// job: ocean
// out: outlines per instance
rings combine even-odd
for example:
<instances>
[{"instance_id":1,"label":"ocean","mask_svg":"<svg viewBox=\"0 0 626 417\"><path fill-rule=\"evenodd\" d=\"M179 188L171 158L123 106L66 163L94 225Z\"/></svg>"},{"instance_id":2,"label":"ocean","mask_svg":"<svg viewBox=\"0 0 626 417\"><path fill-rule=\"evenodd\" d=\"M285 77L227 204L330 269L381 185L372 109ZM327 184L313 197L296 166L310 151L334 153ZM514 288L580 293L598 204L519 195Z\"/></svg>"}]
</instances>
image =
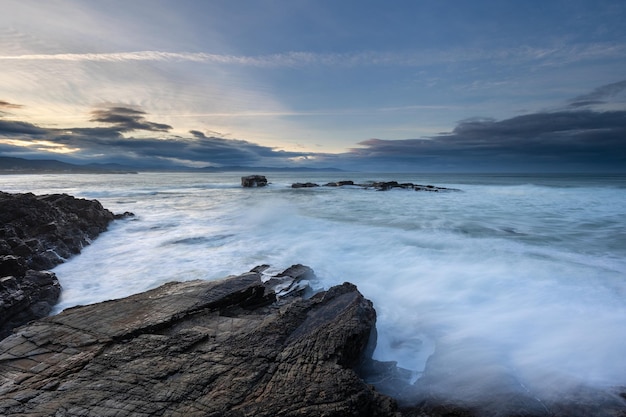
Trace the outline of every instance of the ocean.
<instances>
[{"instance_id":1,"label":"ocean","mask_svg":"<svg viewBox=\"0 0 626 417\"><path fill-rule=\"evenodd\" d=\"M173 280L216 279L248 271L259 264L269 264L276 273L298 262L312 267L317 275L310 285L320 290L349 280L375 304L378 336L374 359L394 362L411 372L411 383L420 379L429 359L438 351L445 361L429 361L441 379L438 390L463 397L458 376L464 374L479 387L485 370L497 366L534 394L581 383L599 387L626 386L626 176L532 175L317 173L267 173L269 186L245 190L240 184L242 173L147 173L120 175L0 175L0 190L8 192L63 193L99 201L114 213L133 211L135 218L117 221L80 255L54 269L64 289L56 312L68 307L131 295ZM455 192L420 192L398 189L383 192L353 187L290 188L291 183L312 181L321 184L340 180L369 181L392 180L459 189Z\"/></svg>"}]
</instances>

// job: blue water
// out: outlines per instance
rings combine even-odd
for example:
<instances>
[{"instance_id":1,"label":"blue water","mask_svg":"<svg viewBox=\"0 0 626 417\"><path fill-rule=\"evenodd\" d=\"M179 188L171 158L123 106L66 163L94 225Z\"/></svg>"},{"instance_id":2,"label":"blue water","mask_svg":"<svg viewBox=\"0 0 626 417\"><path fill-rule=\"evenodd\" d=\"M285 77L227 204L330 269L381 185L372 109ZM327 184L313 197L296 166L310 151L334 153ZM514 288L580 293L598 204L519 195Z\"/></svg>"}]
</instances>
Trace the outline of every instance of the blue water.
<instances>
[{"instance_id":1,"label":"blue water","mask_svg":"<svg viewBox=\"0 0 626 417\"><path fill-rule=\"evenodd\" d=\"M299 262L312 267L318 276L312 285L321 289L350 280L373 302L378 314L378 342L374 358L394 361L412 372L412 381L420 378L433 352L445 353L445 368L469 371L479 386L482 372L475 364L488 362L504 369L532 392L581 383L604 387L626 384L626 176L443 175L336 173L328 174L268 173L271 184L266 188L242 189L239 174L143 174L131 175L28 175L0 176L0 190L9 192L64 193L98 200L114 212L134 211L136 219L118 221L79 256L55 268L64 289L59 309L129 295L172 280L215 279L243 272L267 262L277 271ZM433 193L398 190L383 192L353 188L290 189L291 182L326 182L348 179L360 182L371 180L394 180L456 188L461 192ZM441 375L441 391L460 389L440 368L433 371Z\"/></svg>"}]
</instances>

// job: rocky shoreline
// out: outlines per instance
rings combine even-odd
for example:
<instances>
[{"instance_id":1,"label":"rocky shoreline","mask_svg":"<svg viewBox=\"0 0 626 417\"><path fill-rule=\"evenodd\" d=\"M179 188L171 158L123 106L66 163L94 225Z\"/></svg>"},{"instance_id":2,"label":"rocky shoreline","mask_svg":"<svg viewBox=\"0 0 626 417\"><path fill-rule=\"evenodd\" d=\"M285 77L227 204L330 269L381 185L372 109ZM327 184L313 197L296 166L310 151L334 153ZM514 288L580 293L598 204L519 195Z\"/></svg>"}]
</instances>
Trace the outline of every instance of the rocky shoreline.
<instances>
[{"instance_id":1,"label":"rocky shoreline","mask_svg":"<svg viewBox=\"0 0 626 417\"><path fill-rule=\"evenodd\" d=\"M5 337L16 327L38 318L45 317L56 303L60 295L61 287L54 273L47 271L78 253L102 232L106 230L110 222L117 218L131 216L130 212L115 216L97 201L75 198L65 194L56 194L36 196L32 194L11 194L0 191L0 339Z\"/></svg>"},{"instance_id":2,"label":"rocky shoreline","mask_svg":"<svg viewBox=\"0 0 626 417\"><path fill-rule=\"evenodd\" d=\"M265 275L268 265L260 265L251 271L216 281L173 282L126 298L71 308L57 315L38 319L18 328L0 342L0 415L115 416L335 416L408 417L479 416L626 417L626 389L618 387L611 393L584 387L571 391L568 397L548 402L537 399L531 393L494 385L489 401L463 402L442 398L432 386L437 377L429 365L446 360L443 352L434 353L417 384L409 384L405 372L393 363L377 362L370 357L376 342L376 313L372 304L349 282L315 294L307 283L315 274L308 266L295 265L274 276ZM116 216L94 201L83 200L64 195L41 196L0 193L1 217L0 303L3 307L20 298L22 305L42 302L49 307L56 301L59 280L42 265L53 265L74 254L103 231ZM27 295L25 281L47 294L40 302L35 295ZM45 305L37 311L46 316ZM51 248L58 256L48 255Z\"/></svg>"}]
</instances>

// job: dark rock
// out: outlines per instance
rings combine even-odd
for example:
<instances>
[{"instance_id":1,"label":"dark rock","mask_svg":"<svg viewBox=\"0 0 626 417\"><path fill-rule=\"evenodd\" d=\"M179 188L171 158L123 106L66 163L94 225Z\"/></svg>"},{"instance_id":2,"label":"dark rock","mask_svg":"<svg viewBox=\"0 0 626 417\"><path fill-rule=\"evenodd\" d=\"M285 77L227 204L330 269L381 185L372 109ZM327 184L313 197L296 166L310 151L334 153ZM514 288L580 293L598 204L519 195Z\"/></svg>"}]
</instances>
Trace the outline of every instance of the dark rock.
<instances>
[{"instance_id":1,"label":"dark rock","mask_svg":"<svg viewBox=\"0 0 626 417\"><path fill-rule=\"evenodd\" d=\"M33 194L11 194L0 192L0 273L0 278L13 277L0 286L0 338L5 337L15 327L48 314L58 299L60 292L60 285L53 273L39 271L50 269L76 254L106 229L115 216L97 201L80 199L64 194L56 194L37 196ZM133 214L125 213L126 217Z\"/></svg>"},{"instance_id":2,"label":"dark rock","mask_svg":"<svg viewBox=\"0 0 626 417\"><path fill-rule=\"evenodd\" d=\"M362 296L352 284L342 284L308 298L288 297L273 303L274 295L262 282L260 272L251 272L220 281L193 281L167 284L150 291L123 299L69 309L58 315L34 322L0 342L0 415L163 416L372 416L397 416L395 401L378 393L360 379L354 369L359 365L375 322L375 312L371 303ZM300 277L312 272L307 267L298 266L279 275Z\"/></svg>"},{"instance_id":3,"label":"dark rock","mask_svg":"<svg viewBox=\"0 0 626 417\"><path fill-rule=\"evenodd\" d=\"M2 321L0 325L0 339L9 335L14 328L22 325L32 320L44 317L48 315L57 301L60 294L61 288L55 274L48 271L41 271L27 270L23 276L6 276L0 279L0 309Z\"/></svg>"},{"instance_id":4,"label":"dark rock","mask_svg":"<svg viewBox=\"0 0 626 417\"><path fill-rule=\"evenodd\" d=\"M13 255L2 255L0 258L0 277L13 276L22 276L26 273L27 269L23 259Z\"/></svg>"},{"instance_id":5,"label":"dark rock","mask_svg":"<svg viewBox=\"0 0 626 417\"><path fill-rule=\"evenodd\" d=\"M345 180L343 181L331 182L324 185L327 186L338 187L350 185L355 185L353 181L349 180Z\"/></svg>"},{"instance_id":6,"label":"dark rock","mask_svg":"<svg viewBox=\"0 0 626 417\"><path fill-rule=\"evenodd\" d=\"M380 191L385 191L389 190L393 188L402 188L400 184L396 181L389 181L387 182L375 182L371 185L375 188Z\"/></svg>"},{"instance_id":7,"label":"dark rock","mask_svg":"<svg viewBox=\"0 0 626 417\"><path fill-rule=\"evenodd\" d=\"M247 176L241 177L241 183L242 187L250 188L253 187L261 187L265 186L269 183L268 182L265 176L259 175L249 175L251 176Z\"/></svg>"},{"instance_id":8,"label":"dark rock","mask_svg":"<svg viewBox=\"0 0 626 417\"><path fill-rule=\"evenodd\" d=\"M459 191L461 190L451 188L432 186L434 185L414 185L414 190L417 191L439 192L442 191Z\"/></svg>"},{"instance_id":9,"label":"dark rock","mask_svg":"<svg viewBox=\"0 0 626 417\"><path fill-rule=\"evenodd\" d=\"M306 183L293 183L291 187L294 188L308 188L319 187L319 185L315 183L308 182Z\"/></svg>"},{"instance_id":10,"label":"dark rock","mask_svg":"<svg viewBox=\"0 0 626 417\"><path fill-rule=\"evenodd\" d=\"M438 187L431 185L422 185L410 183L399 183L396 181L374 181L363 184L357 184L352 181L339 181L337 182L332 182L325 184L325 186L338 187L346 185L350 185L366 189L373 188L378 191L386 191L397 188L402 189L412 189L416 191L429 191L433 192L446 191L461 191L457 189Z\"/></svg>"},{"instance_id":11,"label":"dark rock","mask_svg":"<svg viewBox=\"0 0 626 417\"><path fill-rule=\"evenodd\" d=\"M281 273L273 276L268 280L265 281L265 285L273 291L277 297L281 297L297 295L310 295L313 291L310 286L310 280L316 277L312 269L306 266L298 264L299 265L294 265ZM253 271L258 272L262 272L262 270L258 269L264 266L256 267Z\"/></svg>"},{"instance_id":12,"label":"dark rock","mask_svg":"<svg viewBox=\"0 0 626 417\"><path fill-rule=\"evenodd\" d=\"M114 214L114 219L123 219L127 218L134 217L134 213L126 211L127 212L122 213Z\"/></svg>"}]
</instances>

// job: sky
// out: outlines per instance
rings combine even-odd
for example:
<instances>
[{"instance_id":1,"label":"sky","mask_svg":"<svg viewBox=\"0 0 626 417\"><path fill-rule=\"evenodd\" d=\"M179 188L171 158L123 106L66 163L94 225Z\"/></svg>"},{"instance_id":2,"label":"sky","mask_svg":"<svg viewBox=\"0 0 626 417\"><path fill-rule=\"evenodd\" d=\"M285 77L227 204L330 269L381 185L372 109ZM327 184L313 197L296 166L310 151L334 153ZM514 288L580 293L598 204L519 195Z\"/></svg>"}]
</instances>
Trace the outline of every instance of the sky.
<instances>
[{"instance_id":1,"label":"sky","mask_svg":"<svg viewBox=\"0 0 626 417\"><path fill-rule=\"evenodd\" d=\"M0 155L36 159L55 159L76 163L121 163L139 167L186 166L216 166L329 167L362 171L447 172L626 172L626 3L622 0L392 0L122 0L0 0Z\"/></svg>"}]
</instances>

